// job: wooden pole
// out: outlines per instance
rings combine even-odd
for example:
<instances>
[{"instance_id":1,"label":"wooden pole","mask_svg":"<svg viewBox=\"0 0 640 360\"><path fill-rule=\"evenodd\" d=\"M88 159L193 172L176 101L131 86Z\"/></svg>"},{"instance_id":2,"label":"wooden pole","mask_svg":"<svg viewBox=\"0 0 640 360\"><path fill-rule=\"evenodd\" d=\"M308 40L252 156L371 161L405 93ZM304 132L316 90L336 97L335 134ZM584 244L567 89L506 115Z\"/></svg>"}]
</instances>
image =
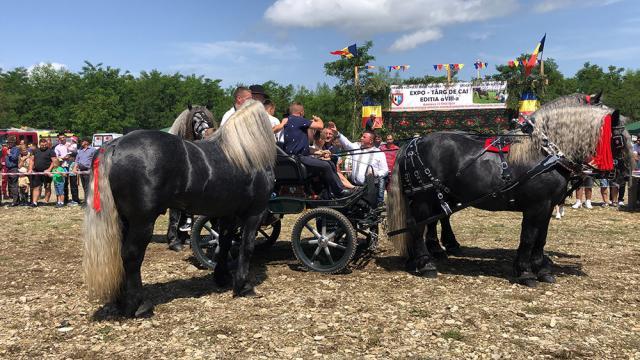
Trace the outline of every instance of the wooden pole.
<instances>
[{"instance_id":1,"label":"wooden pole","mask_svg":"<svg viewBox=\"0 0 640 360\"><path fill-rule=\"evenodd\" d=\"M446 67L447 73L447 81L449 85L451 82L451 70L450 68L451 64L447 64L447 69Z\"/></svg>"}]
</instances>

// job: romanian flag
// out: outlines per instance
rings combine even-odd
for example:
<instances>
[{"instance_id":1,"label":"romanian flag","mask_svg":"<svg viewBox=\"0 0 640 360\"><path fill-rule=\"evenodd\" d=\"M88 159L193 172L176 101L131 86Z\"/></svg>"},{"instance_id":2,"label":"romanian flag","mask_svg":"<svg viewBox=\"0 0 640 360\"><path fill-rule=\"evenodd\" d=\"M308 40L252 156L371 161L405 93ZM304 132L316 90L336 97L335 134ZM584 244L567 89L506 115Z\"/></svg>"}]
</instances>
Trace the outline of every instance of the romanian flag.
<instances>
[{"instance_id":1,"label":"romanian flag","mask_svg":"<svg viewBox=\"0 0 640 360\"><path fill-rule=\"evenodd\" d=\"M348 58L353 58L354 56L358 56L356 44L354 44L340 50L332 51L331 54L334 55L339 55Z\"/></svg>"},{"instance_id":2,"label":"romanian flag","mask_svg":"<svg viewBox=\"0 0 640 360\"><path fill-rule=\"evenodd\" d=\"M546 33L536 47L526 65L526 75L530 74L532 68L537 64L537 60L538 54L543 52L546 38Z\"/></svg>"}]
</instances>

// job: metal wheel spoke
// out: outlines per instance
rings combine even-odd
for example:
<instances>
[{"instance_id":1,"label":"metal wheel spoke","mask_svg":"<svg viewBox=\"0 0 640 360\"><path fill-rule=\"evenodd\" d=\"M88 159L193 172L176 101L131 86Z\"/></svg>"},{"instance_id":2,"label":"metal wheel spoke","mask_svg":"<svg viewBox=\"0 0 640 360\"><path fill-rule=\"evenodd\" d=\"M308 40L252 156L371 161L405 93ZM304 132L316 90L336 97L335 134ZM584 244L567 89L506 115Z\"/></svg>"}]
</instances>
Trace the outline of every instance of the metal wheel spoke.
<instances>
[{"instance_id":1,"label":"metal wheel spoke","mask_svg":"<svg viewBox=\"0 0 640 360\"><path fill-rule=\"evenodd\" d=\"M265 237L265 238L269 238L270 237L269 234L267 234L264 230L260 229L257 231Z\"/></svg>"},{"instance_id":2,"label":"metal wheel spoke","mask_svg":"<svg viewBox=\"0 0 640 360\"><path fill-rule=\"evenodd\" d=\"M317 230L312 227L308 223L304 225L306 229L307 228L316 238L321 238L322 236L317 231Z\"/></svg>"},{"instance_id":3,"label":"metal wheel spoke","mask_svg":"<svg viewBox=\"0 0 640 360\"><path fill-rule=\"evenodd\" d=\"M322 236L325 236L326 234L326 223L327 225L326 217L322 217Z\"/></svg>"},{"instance_id":4,"label":"metal wheel spoke","mask_svg":"<svg viewBox=\"0 0 640 360\"><path fill-rule=\"evenodd\" d=\"M329 247L331 247L339 249L345 251L346 249L346 247L340 244L335 243L335 242L330 241L327 243Z\"/></svg>"},{"instance_id":5,"label":"metal wheel spoke","mask_svg":"<svg viewBox=\"0 0 640 360\"><path fill-rule=\"evenodd\" d=\"M331 255L330 251L328 247L325 247L324 250L326 251L324 251L331 265L335 264L334 263L334 262Z\"/></svg>"},{"instance_id":6,"label":"metal wheel spoke","mask_svg":"<svg viewBox=\"0 0 640 360\"><path fill-rule=\"evenodd\" d=\"M312 256L310 260L313 263L315 259L320 252L322 247L318 246Z\"/></svg>"}]
</instances>

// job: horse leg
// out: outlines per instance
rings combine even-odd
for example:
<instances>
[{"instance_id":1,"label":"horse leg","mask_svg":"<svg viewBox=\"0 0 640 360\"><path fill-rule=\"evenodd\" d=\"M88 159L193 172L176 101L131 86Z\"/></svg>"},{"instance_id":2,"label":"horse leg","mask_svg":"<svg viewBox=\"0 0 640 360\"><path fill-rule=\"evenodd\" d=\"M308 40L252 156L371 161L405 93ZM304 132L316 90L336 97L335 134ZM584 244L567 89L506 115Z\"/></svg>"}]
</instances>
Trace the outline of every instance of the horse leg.
<instances>
[{"instance_id":1,"label":"horse leg","mask_svg":"<svg viewBox=\"0 0 640 360\"><path fill-rule=\"evenodd\" d=\"M169 244L169 249L176 251L182 251L183 247L181 239L179 238L178 229L182 213L180 210L174 209L169 209L169 218L167 234L167 240Z\"/></svg>"},{"instance_id":2,"label":"horse leg","mask_svg":"<svg viewBox=\"0 0 640 360\"><path fill-rule=\"evenodd\" d=\"M547 228L550 215L549 211L544 211L540 209L534 209L523 212L522 229L521 228L520 244L517 251L517 255L514 264L514 270L517 282L528 287L535 287L537 283L537 277L533 271L532 266L532 251L538 239L541 227ZM546 220L546 227L544 225Z\"/></svg>"},{"instance_id":3,"label":"horse leg","mask_svg":"<svg viewBox=\"0 0 640 360\"><path fill-rule=\"evenodd\" d=\"M437 222L433 222L426 226L427 230L425 238L425 242L428 252L432 254L435 259L446 259L447 256L444 250L440 245L437 235Z\"/></svg>"},{"instance_id":4,"label":"horse leg","mask_svg":"<svg viewBox=\"0 0 640 360\"><path fill-rule=\"evenodd\" d=\"M153 222L149 223L126 224L123 231L123 241L121 253L124 269L124 280L122 284L121 290L116 302L123 315L129 317L139 317L152 315L153 305L150 303L143 303L142 285L140 268L142 264L147 246L150 241L153 231Z\"/></svg>"},{"instance_id":5,"label":"horse leg","mask_svg":"<svg viewBox=\"0 0 640 360\"><path fill-rule=\"evenodd\" d=\"M446 217L440 220L441 228L441 237L442 245L445 247L447 254L458 256L462 255L462 252L460 244L457 241L454 233L451 226L450 221L450 217Z\"/></svg>"},{"instance_id":6,"label":"horse leg","mask_svg":"<svg viewBox=\"0 0 640 360\"><path fill-rule=\"evenodd\" d=\"M242 225L242 240L240 246L236 270L233 279L233 290L234 296L255 296L256 294L253 287L248 281L249 267L252 254L254 249L255 237L258 228L263 218L263 213L251 216L241 220Z\"/></svg>"},{"instance_id":7,"label":"horse leg","mask_svg":"<svg viewBox=\"0 0 640 360\"><path fill-rule=\"evenodd\" d=\"M232 219L221 219L219 229L218 251L214 260L216 261L216 266L214 272L214 280L219 287L227 287L232 281L231 273L229 269L229 264L230 250L232 246L233 237L235 233L235 224Z\"/></svg>"},{"instance_id":8,"label":"horse leg","mask_svg":"<svg viewBox=\"0 0 640 360\"><path fill-rule=\"evenodd\" d=\"M409 272L422 277L433 278L437 277L437 271L436 267L433 263L433 259L427 249L424 237L425 225L414 225L416 224L415 220L411 214L408 214L407 218L409 227L411 230L409 232L409 257L406 265L408 273Z\"/></svg>"},{"instance_id":9,"label":"horse leg","mask_svg":"<svg viewBox=\"0 0 640 360\"><path fill-rule=\"evenodd\" d=\"M531 259L532 267L532 271L536 274L538 281L548 283L555 283L555 278L551 273L551 262L544 254L544 249L546 242L550 217L549 215L546 221L540 223L539 225L538 235L532 251Z\"/></svg>"}]
</instances>

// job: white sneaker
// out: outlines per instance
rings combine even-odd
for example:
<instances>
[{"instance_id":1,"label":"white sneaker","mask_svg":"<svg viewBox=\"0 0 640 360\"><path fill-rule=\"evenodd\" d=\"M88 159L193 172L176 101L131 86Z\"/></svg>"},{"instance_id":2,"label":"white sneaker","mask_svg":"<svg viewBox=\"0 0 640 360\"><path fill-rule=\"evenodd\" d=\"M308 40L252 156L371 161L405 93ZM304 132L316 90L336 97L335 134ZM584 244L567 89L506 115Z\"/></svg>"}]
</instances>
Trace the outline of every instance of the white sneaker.
<instances>
[{"instance_id":1,"label":"white sneaker","mask_svg":"<svg viewBox=\"0 0 640 360\"><path fill-rule=\"evenodd\" d=\"M591 201L590 200L586 200L585 205L585 206L587 209L591 209L594 207L591 205Z\"/></svg>"},{"instance_id":2,"label":"white sneaker","mask_svg":"<svg viewBox=\"0 0 640 360\"><path fill-rule=\"evenodd\" d=\"M560 206L559 207L559 213L562 218L565 214L564 205Z\"/></svg>"},{"instance_id":3,"label":"white sneaker","mask_svg":"<svg viewBox=\"0 0 640 360\"><path fill-rule=\"evenodd\" d=\"M562 217L559 211L558 211L555 216L555 217L557 220L561 220Z\"/></svg>"},{"instance_id":4,"label":"white sneaker","mask_svg":"<svg viewBox=\"0 0 640 360\"><path fill-rule=\"evenodd\" d=\"M575 201L577 202L573 205L572 206L573 209L577 209L581 207L582 205L581 201L577 200L579 201Z\"/></svg>"},{"instance_id":5,"label":"white sneaker","mask_svg":"<svg viewBox=\"0 0 640 360\"><path fill-rule=\"evenodd\" d=\"M624 206L625 205L623 201L619 201L618 204L618 206Z\"/></svg>"}]
</instances>

